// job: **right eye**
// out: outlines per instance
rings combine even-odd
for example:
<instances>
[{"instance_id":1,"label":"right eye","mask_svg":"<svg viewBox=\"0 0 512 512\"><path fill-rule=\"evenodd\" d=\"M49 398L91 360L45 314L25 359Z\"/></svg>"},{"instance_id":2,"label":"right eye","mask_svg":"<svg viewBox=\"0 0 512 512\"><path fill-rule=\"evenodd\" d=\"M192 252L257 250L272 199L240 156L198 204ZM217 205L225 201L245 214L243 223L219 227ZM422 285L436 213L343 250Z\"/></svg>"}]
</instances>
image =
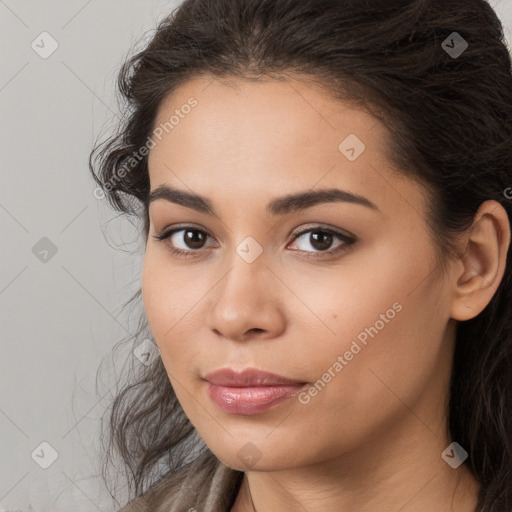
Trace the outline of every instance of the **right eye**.
<instances>
[{"instance_id":1,"label":"right eye","mask_svg":"<svg viewBox=\"0 0 512 512\"><path fill-rule=\"evenodd\" d=\"M160 235L154 237L156 240L165 242L166 245L171 253L178 255L181 257L191 255L197 252L203 248L204 242L210 235L204 230L191 226L170 228ZM182 247L178 247L181 240Z\"/></svg>"}]
</instances>

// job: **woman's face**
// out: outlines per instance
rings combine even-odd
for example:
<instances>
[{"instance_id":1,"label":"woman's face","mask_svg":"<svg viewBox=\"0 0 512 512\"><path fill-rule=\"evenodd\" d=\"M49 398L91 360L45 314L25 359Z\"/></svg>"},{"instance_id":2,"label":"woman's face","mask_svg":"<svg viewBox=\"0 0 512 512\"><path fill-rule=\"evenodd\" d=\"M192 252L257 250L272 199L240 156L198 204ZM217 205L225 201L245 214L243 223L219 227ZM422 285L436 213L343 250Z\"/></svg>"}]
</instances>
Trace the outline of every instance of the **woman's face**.
<instances>
[{"instance_id":1,"label":"woman's face","mask_svg":"<svg viewBox=\"0 0 512 512\"><path fill-rule=\"evenodd\" d=\"M376 458L390 455L374 447L389 438L411 434L411 446L425 436L444 435L445 409L454 333L450 312L450 287L436 263L434 246L426 224L424 190L412 180L394 173L385 157L385 128L375 117L333 99L310 83L272 80L223 82L204 78L183 85L161 105L148 161L152 193L161 186L181 192L161 194L149 206L150 226L143 271L143 298L148 320L170 380L183 409L209 448L228 466L246 471L249 466L264 470L301 466L367 450ZM248 367L274 373L306 384L281 401L259 408L241 403L225 389L222 407L211 398L205 375L227 367L239 372ZM172 228L178 230L165 240L155 239ZM172 253L170 249L186 251L185 255Z\"/></svg>"}]
</instances>

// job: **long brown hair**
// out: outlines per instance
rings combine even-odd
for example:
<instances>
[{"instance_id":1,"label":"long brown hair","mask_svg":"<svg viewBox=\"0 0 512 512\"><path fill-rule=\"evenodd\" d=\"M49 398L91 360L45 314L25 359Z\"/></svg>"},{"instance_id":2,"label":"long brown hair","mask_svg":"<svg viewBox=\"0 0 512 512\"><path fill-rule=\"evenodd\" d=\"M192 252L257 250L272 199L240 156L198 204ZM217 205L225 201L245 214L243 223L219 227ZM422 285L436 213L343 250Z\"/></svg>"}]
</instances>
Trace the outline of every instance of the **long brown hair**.
<instances>
[{"instance_id":1,"label":"long brown hair","mask_svg":"<svg viewBox=\"0 0 512 512\"><path fill-rule=\"evenodd\" d=\"M89 165L96 182L116 210L144 220L144 238L148 239L148 195L150 190L147 157L139 154L154 129L156 113L164 98L182 84L201 75L245 79L251 76L292 74L315 80L336 97L357 102L393 129L387 156L403 173L425 184L430 191L428 220L438 248L447 257L456 234L469 227L480 204L490 198L500 202L512 220L512 67L500 20L485 0L235 0L186 0L160 22L148 45L123 64L118 80L126 115L117 133L92 150ZM449 406L450 435L470 452L466 464L481 484L478 512L512 511L512 308L511 255L509 250L505 275L490 304L476 318L458 324ZM201 456L215 457L201 441L179 404L159 357L150 366L138 365L108 410L108 461L119 454L133 495L138 495L158 482L171 482L173 475L189 461ZM150 335L144 316L134 340L135 345ZM454 51L453 37L467 47L457 56ZM153 502L154 511L165 501ZM140 292L132 299L140 300Z\"/></svg>"}]
</instances>

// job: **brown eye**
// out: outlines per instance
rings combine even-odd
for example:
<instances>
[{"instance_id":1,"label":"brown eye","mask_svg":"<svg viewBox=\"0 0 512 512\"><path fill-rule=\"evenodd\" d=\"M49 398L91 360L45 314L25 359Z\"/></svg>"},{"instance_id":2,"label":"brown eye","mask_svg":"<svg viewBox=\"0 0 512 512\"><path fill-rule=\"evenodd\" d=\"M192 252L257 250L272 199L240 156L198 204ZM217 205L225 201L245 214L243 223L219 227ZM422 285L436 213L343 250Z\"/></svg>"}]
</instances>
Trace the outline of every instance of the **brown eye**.
<instances>
[{"instance_id":1,"label":"brown eye","mask_svg":"<svg viewBox=\"0 0 512 512\"><path fill-rule=\"evenodd\" d=\"M334 231L317 226L295 234L292 241L294 243L302 238L305 243L303 248L295 249L297 252L306 253L310 257L319 257L327 255L332 255L347 249L356 241L356 237ZM206 246L207 239L212 237L206 231L191 226L173 228L168 230L161 235L152 237L160 241L166 241L169 251L177 256L184 257L188 256L192 257L201 255L202 251ZM336 246L332 247L336 240L340 241Z\"/></svg>"},{"instance_id":2,"label":"brown eye","mask_svg":"<svg viewBox=\"0 0 512 512\"><path fill-rule=\"evenodd\" d=\"M171 252L181 256L186 255L192 255L204 248L206 240L209 236L209 234L203 230L190 226L188 227L181 227L171 229L158 236L153 237L159 241L165 241L168 247Z\"/></svg>"},{"instance_id":3,"label":"brown eye","mask_svg":"<svg viewBox=\"0 0 512 512\"><path fill-rule=\"evenodd\" d=\"M326 250L330 248L332 244L334 239L333 235L329 233L316 231L317 232L310 232L310 236L309 241L314 248L318 250Z\"/></svg>"},{"instance_id":4,"label":"brown eye","mask_svg":"<svg viewBox=\"0 0 512 512\"><path fill-rule=\"evenodd\" d=\"M333 254L339 251L347 248L355 242L355 239L343 234L330 230L317 227L300 232L295 235L293 239L294 243L301 238L307 243L302 244L304 247L297 250L309 253L314 256L317 251L319 256L327 254ZM332 245L336 239L341 242L332 249ZM308 250L308 244L313 250L313 251ZM309 235L309 237L305 237L304 235Z\"/></svg>"},{"instance_id":5,"label":"brown eye","mask_svg":"<svg viewBox=\"0 0 512 512\"><path fill-rule=\"evenodd\" d=\"M183 230L179 230L184 232L183 239L188 248L194 249L198 249L202 248L205 240L206 240L207 234L199 230L195 229L185 229Z\"/></svg>"}]
</instances>

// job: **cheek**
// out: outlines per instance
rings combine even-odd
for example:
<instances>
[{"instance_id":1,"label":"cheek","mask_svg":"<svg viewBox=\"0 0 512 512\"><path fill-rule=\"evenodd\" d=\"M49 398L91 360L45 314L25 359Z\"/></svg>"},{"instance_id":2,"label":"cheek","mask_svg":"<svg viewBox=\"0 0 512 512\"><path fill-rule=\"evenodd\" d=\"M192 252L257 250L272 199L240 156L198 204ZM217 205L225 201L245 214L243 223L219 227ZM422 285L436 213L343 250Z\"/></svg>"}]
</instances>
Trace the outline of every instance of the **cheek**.
<instances>
[{"instance_id":1,"label":"cheek","mask_svg":"<svg viewBox=\"0 0 512 512\"><path fill-rule=\"evenodd\" d=\"M429 377L437 371L437 363L445 356L442 343L447 321L445 294L436 283L433 272L434 258L428 239L420 240L416 238L414 246L404 247L399 254L392 245L372 249L372 254L359 253L353 264L347 265L351 272L342 270L338 273L332 273L321 287L322 279L302 279L302 283L308 285L307 303L318 319L316 333L312 330L310 337L319 341L308 347L301 357L320 381L319 388L328 382L321 394L336 407L346 407L349 403L353 413L367 411L380 403L399 402L386 387L386 382L401 397L414 399L428 383Z\"/></svg>"},{"instance_id":2,"label":"cheek","mask_svg":"<svg viewBox=\"0 0 512 512\"><path fill-rule=\"evenodd\" d=\"M197 301L195 287L188 286L184 279L184 273L180 271L178 267L172 267L159 253L148 248L144 261L142 277L142 296L147 319L164 364L169 373L176 376L182 368L187 368L187 360L192 360L194 355L192 351L195 344L188 342L185 332L188 320L187 315L195 302Z\"/></svg>"},{"instance_id":3,"label":"cheek","mask_svg":"<svg viewBox=\"0 0 512 512\"><path fill-rule=\"evenodd\" d=\"M321 339L322 348L332 353L343 353L351 347L352 342L357 340L363 347L373 339L382 338L385 333L390 331L390 325L400 323L401 310L409 299L408 295L414 285L411 276L419 275L428 267L428 263L417 261L414 268L399 260L395 251L388 247L384 246L377 250L373 247L355 254L336 269L331 269L327 272L310 274L303 272L297 272L294 278L291 274L286 278L296 282L298 290L303 290L300 297L307 306L303 311L302 318L294 317L293 321L303 322L307 318L311 318L311 327L315 326L316 333L311 333L312 339ZM320 360L322 355L316 352L312 354Z\"/></svg>"},{"instance_id":4,"label":"cheek","mask_svg":"<svg viewBox=\"0 0 512 512\"><path fill-rule=\"evenodd\" d=\"M172 303L169 302L173 295L169 287L171 283L161 270L161 265L151 249L147 249L144 260L142 278L142 296L146 315L153 334L160 349L162 348L160 345L163 332L172 326Z\"/></svg>"},{"instance_id":5,"label":"cheek","mask_svg":"<svg viewBox=\"0 0 512 512\"><path fill-rule=\"evenodd\" d=\"M179 401L188 416L192 415L196 406L194 398L198 392L196 379L191 380L190 368L194 368L199 356L198 350L199 344L193 343L187 314L198 299L187 295L187 290L193 290L192 286L186 286L184 279L184 273L175 267L174 269L155 251L148 250L145 255L142 280L142 295L146 314L150 328L158 348L170 382Z\"/></svg>"},{"instance_id":6,"label":"cheek","mask_svg":"<svg viewBox=\"0 0 512 512\"><path fill-rule=\"evenodd\" d=\"M313 414L328 414L335 429L338 418L352 418L344 425L349 431L357 425L365 425L370 428L388 420L403 410L403 403L414 404L441 370L440 362L449 360L443 348L443 336L448 318L442 311L443 293L429 274L431 266L429 257L422 259L409 259L404 251L400 260L390 251L387 259L383 253L372 264L364 265L333 284L336 289L325 298L323 316L334 333L325 330L321 340L322 351L317 346L306 355L320 382L312 392L311 402ZM357 429L351 433L357 436ZM319 296L316 301L321 304Z\"/></svg>"}]
</instances>

